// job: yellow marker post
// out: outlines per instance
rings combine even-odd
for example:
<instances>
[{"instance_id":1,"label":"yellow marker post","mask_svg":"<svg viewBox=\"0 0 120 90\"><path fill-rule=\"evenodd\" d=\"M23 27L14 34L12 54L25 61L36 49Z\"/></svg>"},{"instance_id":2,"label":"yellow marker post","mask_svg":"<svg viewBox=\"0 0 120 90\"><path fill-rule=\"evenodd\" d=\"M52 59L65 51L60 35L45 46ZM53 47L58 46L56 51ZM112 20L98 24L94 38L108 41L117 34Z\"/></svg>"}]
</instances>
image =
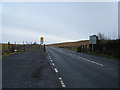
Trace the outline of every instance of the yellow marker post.
<instances>
[{"instance_id":1,"label":"yellow marker post","mask_svg":"<svg viewBox=\"0 0 120 90\"><path fill-rule=\"evenodd\" d=\"M44 39L43 37L40 37L40 43L42 46Z\"/></svg>"}]
</instances>

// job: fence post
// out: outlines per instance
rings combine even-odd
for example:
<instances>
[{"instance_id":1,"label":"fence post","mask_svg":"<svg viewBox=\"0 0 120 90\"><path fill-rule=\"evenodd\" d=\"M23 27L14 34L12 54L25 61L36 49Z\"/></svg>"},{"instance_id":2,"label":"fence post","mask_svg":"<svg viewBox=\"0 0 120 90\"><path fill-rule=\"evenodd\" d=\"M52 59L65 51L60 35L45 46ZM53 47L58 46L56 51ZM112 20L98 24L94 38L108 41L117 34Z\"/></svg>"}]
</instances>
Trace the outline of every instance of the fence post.
<instances>
[{"instance_id":1,"label":"fence post","mask_svg":"<svg viewBox=\"0 0 120 90\"><path fill-rule=\"evenodd\" d=\"M14 46L13 45L15 44L12 44L12 50L10 51L14 52Z\"/></svg>"},{"instance_id":2,"label":"fence post","mask_svg":"<svg viewBox=\"0 0 120 90\"><path fill-rule=\"evenodd\" d=\"M13 43L15 43L14 48L15 51L17 47L16 45L16 42Z\"/></svg>"},{"instance_id":3,"label":"fence post","mask_svg":"<svg viewBox=\"0 0 120 90\"><path fill-rule=\"evenodd\" d=\"M94 45L92 43L92 52L94 52Z\"/></svg>"},{"instance_id":4,"label":"fence post","mask_svg":"<svg viewBox=\"0 0 120 90\"><path fill-rule=\"evenodd\" d=\"M23 48L25 52L25 45L23 40Z\"/></svg>"}]
</instances>

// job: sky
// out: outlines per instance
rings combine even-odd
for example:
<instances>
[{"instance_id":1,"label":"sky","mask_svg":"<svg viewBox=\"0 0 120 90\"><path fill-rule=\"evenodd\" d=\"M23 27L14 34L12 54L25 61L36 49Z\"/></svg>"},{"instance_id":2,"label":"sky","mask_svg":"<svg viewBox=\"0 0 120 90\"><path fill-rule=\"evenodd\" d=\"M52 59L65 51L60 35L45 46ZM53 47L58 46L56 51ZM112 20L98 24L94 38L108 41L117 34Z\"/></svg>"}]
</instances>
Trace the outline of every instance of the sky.
<instances>
[{"instance_id":1,"label":"sky","mask_svg":"<svg viewBox=\"0 0 120 90\"><path fill-rule=\"evenodd\" d=\"M39 42L40 37L44 36L44 43L47 44L63 42L86 40L88 40L90 35L96 34L100 33L99 32L104 34L111 38L117 38L118 36L118 3L116 2L3 2L2 5L2 10L0 10L0 15L2 15L2 42L7 42L9 41L13 43L14 42L21 43L24 41L41 43ZM1 3L0 6L1 8Z\"/></svg>"}]
</instances>

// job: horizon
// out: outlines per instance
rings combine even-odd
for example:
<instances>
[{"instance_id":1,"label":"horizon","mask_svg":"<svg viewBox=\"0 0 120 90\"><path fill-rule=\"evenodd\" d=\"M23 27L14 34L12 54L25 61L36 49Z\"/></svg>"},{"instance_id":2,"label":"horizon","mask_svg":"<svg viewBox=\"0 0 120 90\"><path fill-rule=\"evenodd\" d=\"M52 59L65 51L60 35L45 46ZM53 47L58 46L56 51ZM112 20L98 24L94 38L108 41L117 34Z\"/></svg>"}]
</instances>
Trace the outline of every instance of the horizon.
<instances>
[{"instance_id":1,"label":"horizon","mask_svg":"<svg viewBox=\"0 0 120 90\"><path fill-rule=\"evenodd\" d=\"M90 35L101 33L105 34L107 36L111 39L115 39L118 38L118 22L117 24L118 18L118 6L117 2L43 2L26 2L28 3L22 2L3 2L2 5L2 11L0 11L1 14L2 12L2 21L3 19L2 26L3 27L2 34L2 42L7 42L9 41L13 43L15 42L17 43L21 43L24 41L31 42L35 42L39 43L39 38L43 36L45 40L44 41L45 44L50 44L54 43L67 42L84 40L88 40Z\"/></svg>"}]
</instances>

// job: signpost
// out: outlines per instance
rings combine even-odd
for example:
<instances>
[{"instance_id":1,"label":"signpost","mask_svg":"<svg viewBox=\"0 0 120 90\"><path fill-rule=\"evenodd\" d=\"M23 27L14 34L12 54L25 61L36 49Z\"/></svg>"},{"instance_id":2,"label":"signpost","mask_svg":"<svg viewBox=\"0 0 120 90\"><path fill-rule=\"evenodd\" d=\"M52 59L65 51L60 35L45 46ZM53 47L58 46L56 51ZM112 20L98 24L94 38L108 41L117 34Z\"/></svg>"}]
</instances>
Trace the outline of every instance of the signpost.
<instances>
[{"instance_id":1,"label":"signpost","mask_svg":"<svg viewBox=\"0 0 120 90\"><path fill-rule=\"evenodd\" d=\"M89 43L92 44L92 53L94 50L94 45L97 44L98 36L94 35L93 35L89 37Z\"/></svg>"},{"instance_id":2,"label":"signpost","mask_svg":"<svg viewBox=\"0 0 120 90\"><path fill-rule=\"evenodd\" d=\"M40 37L40 46L42 46L43 45L43 47L45 53L45 43L44 46L43 43L44 41L44 37Z\"/></svg>"},{"instance_id":3,"label":"signpost","mask_svg":"<svg viewBox=\"0 0 120 90\"><path fill-rule=\"evenodd\" d=\"M43 37L40 37L40 43L42 46L44 39Z\"/></svg>"},{"instance_id":4,"label":"signpost","mask_svg":"<svg viewBox=\"0 0 120 90\"><path fill-rule=\"evenodd\" d=\"M45 43L44 45L44 53L45 51Z\"/></svg>"}]
</instances>

